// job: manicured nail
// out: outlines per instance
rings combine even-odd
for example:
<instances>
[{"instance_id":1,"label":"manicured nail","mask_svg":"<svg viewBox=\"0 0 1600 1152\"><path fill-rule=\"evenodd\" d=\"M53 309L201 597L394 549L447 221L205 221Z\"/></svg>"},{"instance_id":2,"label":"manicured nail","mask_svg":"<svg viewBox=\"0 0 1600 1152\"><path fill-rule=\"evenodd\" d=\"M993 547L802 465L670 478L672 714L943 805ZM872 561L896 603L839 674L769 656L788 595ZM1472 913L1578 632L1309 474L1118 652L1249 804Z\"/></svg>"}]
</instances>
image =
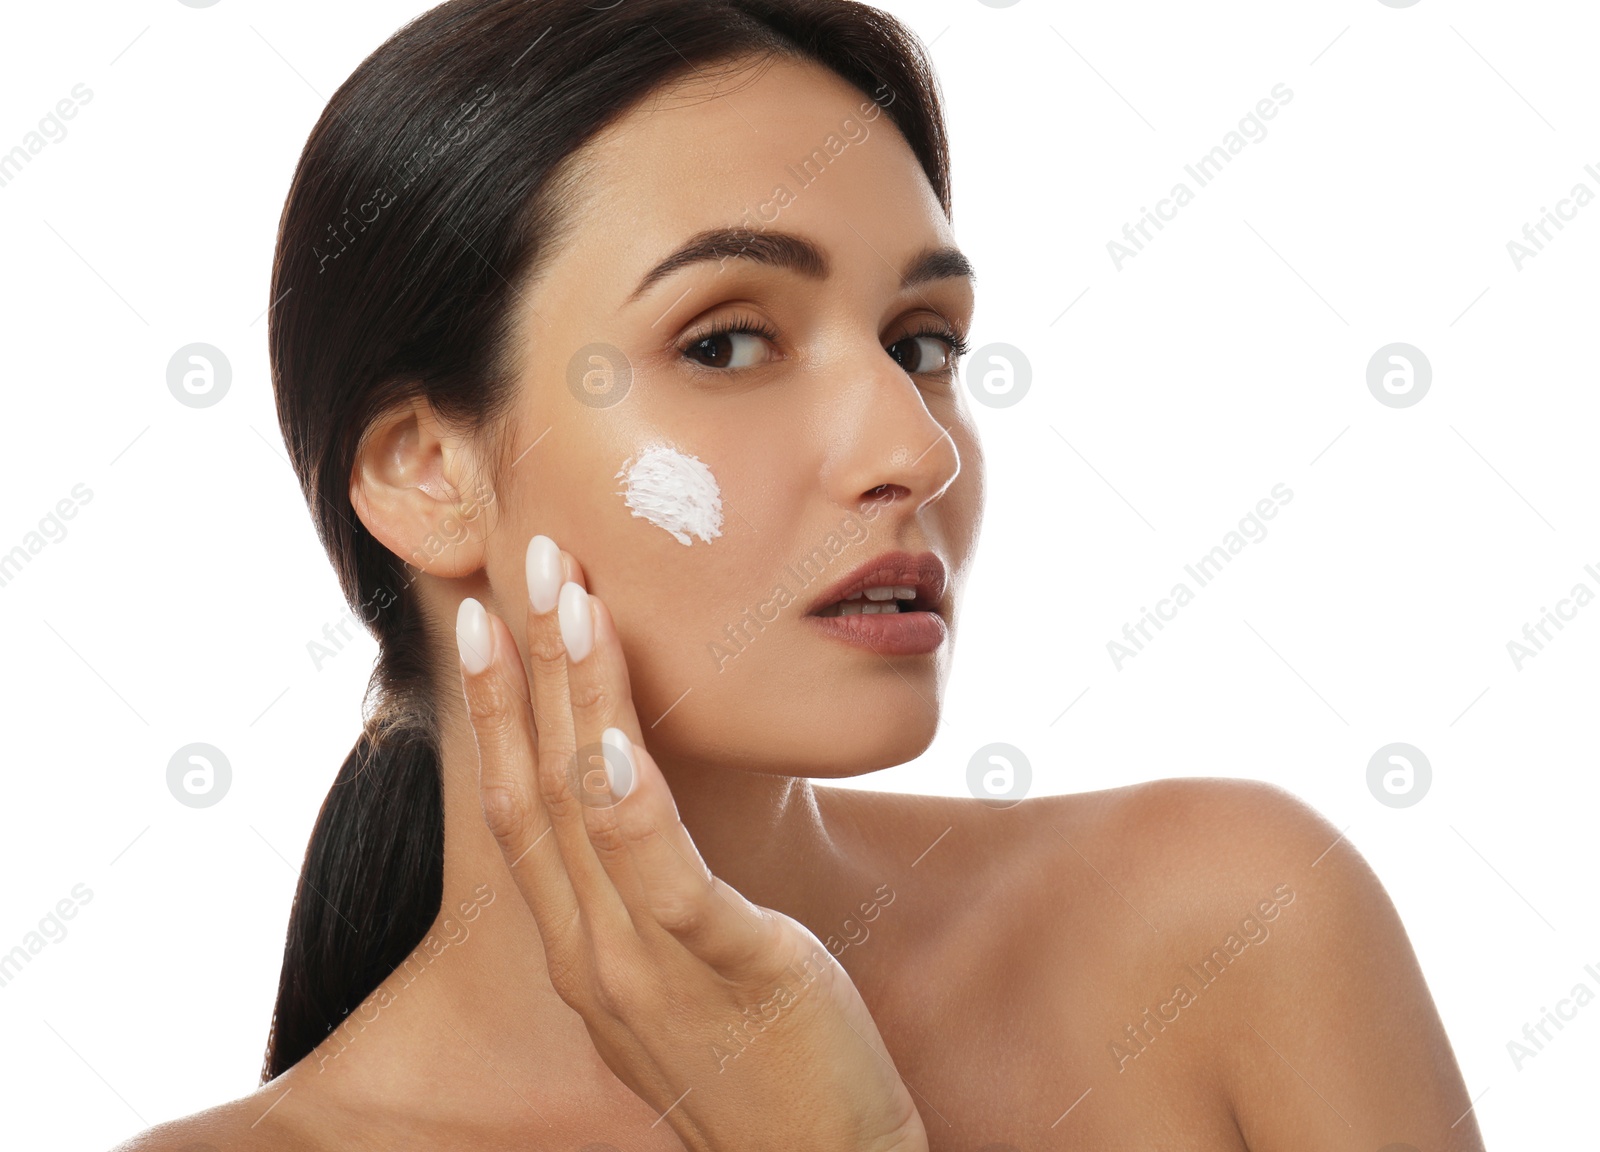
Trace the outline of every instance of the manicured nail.
<instances>
[{"instance_id":1,"label":"manicured nail","mask_svg":"<svg viewBox=\"0 0 1600 1152\"><path fill-rule=\"evenodd\" d=\"M483 605L475 598L467 597L459 604L456 630L461 661L469 673L475 675L481 673L489 664L492 652L492 639L487 612Z\"/></svg>"},{"instance_id":2,"label":"manicured nail","mask_svg":"<svg viewBox=\"0 0 1600 1152\"><path fill-rule=\"evenodd\" d=\"M560 586L559 599L559 624L562 638L570 659L574 662L581 662L593 648L593 624L589 602L589 596L582 586L570 581Z\"/></svg>"},{"instance_id":3,"label":"manicured nail","mask_svg":"<svg viewBox=\"0 0 1600 1152\"><path fill-rule=\"evenodd\" d=\"M602 733L602 742L620 754L620 763L624 777L619 787L616 770L611 757L603 755L608 784L614 801L621 801L630 791L636 775L630 738L620 729L615 727L609 727Z\"/></svg>"},{"instance_id":4,"label":"manicured nail","mask_svg":"<svg viewBox=\"0 0 1600 1152\"><path fill-rule=\"evenodd\" d=\"M563 578L560 550L553 540L543 535L535 535L529 542L526 554L526 581L531 605L537 613L546 613L557 606L558 595Z\"/></svg>"}]
</instances>

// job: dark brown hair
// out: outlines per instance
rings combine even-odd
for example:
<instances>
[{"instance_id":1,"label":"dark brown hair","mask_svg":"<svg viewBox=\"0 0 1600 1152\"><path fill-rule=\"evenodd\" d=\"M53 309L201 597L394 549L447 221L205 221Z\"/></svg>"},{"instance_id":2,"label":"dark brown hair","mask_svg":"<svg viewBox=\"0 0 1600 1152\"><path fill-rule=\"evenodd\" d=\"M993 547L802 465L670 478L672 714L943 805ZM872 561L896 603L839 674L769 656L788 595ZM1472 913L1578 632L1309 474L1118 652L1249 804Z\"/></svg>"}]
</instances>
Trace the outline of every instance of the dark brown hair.
<instances>
[{"instance_id":1,"label":"dark brown hair","mask_svg":"<svg viewBox=\"0 0 1600 1152\"><path fill-rule=\"evenodd\" d=\"M398 558L366 530L352 509L349 481L363 434L378 416L419 396L461 427L488 432L506 415L516 384L509 365L516 295L554 251L580 191L578 150L640 99L670 82L730 64L782 56L818 62L878 102L916 155L947 216L950 212L948 149L937 83L921 42L891 15L848 0L452 0L406 24L361 63L330 100L305 143L281 217L270 295L269 349L281 430L319 534L351 607L361 612L381 646L366 699L364 728L341 767L314 824L290 915L278 991L261 1077L266 1083L306 1056L397 967L432 927L442 901L444 828L435 703L457 673L446 622L425 619L410 584L425 557ZM447 669L429 663L440 651L453 655Z\"/></svg>"}]
</instances>

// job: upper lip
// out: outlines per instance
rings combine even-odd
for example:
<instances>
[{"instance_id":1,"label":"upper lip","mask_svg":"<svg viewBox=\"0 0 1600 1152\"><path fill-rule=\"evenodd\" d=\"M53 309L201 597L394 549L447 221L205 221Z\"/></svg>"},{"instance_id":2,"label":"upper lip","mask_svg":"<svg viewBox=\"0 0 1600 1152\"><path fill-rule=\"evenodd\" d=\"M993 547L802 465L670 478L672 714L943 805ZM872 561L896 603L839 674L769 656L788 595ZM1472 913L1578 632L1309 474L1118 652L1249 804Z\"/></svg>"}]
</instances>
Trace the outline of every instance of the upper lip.
<instances>
[{"instance_id":1,"label":"upper lip","mask_svg":"<svg viewBox=\"0 0 1600 1152\"><path fill-rule=\"evenodd\" d=\"M909 586L915 589L914 610L940 611L946 586L946 569L941 559L931 551L914 554L903 551L890 551L865 562L821 592L808 608L806 614L811 615L851 595L871 587L890 586Z\"/></svg>"}]
</instances>

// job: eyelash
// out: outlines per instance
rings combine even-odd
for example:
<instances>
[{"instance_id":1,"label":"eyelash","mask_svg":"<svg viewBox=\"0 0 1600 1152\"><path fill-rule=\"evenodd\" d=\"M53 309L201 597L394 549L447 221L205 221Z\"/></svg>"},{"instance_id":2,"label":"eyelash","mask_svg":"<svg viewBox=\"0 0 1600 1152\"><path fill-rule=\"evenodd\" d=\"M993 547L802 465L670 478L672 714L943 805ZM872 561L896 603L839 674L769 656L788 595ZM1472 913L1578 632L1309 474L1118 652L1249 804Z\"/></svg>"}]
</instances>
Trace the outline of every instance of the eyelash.
<instances>
[{"instance_id":1,"label":"eyelash","mask_svg":"<svg viewBox=\"0 0 1600 1152\"><path fill-rule=\"evenodd\" d=\"M735 315L691 335L677 349L681 356L687 357L689 351L706 340L734 333L758 335L770 341L777 340L777 333L768 324L755 318ZM896 342L928 336L942 339L951 349L951 366L947 371L954 372L954 363L969 353L970 346L966 336L952 325L930 324L921 329L903 334ZM694 367L707 372L734 373L744 370L739 368L714 368L696 363Z\"/></svg>"},{"instance_id":2,"label":"eyelash","mask_svg":"<svg viewBox=\"0 0 1600 1152\"><path fill-rule=\"evenodd\" d=\"M736 333L759 335L768 340L777 340L777 333L771 326L762 321L749 317L736 315L721 321L715 322L704 330L694 333L679 346L679 352L685 355L700 343L718 336ZM730 371L727 369L707 369L714 371Z\"/></svg>"}]
</instances>

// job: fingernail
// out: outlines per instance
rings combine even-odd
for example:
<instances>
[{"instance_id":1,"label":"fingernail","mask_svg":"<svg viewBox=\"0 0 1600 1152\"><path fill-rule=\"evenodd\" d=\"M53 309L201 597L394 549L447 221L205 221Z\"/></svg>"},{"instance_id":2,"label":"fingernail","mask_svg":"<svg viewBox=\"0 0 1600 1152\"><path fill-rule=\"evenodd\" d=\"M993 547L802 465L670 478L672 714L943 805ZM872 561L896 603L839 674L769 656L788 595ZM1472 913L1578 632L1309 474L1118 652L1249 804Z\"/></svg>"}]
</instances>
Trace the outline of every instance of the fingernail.
<instances>
[{"instance_id":1,"label":"fingernail","mask_svg":"<svg viewBox=\"0 0 1600 1152\"><path fill-rule=\"evenodd\" d=\"M529 542L526 554L526 579L531 606L538 613L548 612L557 605L558 595L563 577L560 550L553 540L543 535L535 535Z\"/></svg>"},{"instance_id":2,"label":"fingernail","mask_svg":"<svg viewBox=\"0 0 1600 1152\"><path fill-rule=\"evenodd\" d=\"M626 777L619 788L615 767L610 756L602 756L608 781L613 800L620 801L630 792L635 773L631 742L628 736L619 728L609 727L602 733L602 742L620 754L622 768Z\"/></svg>"},{"instance_id":3,"label":"fingernail","mask_svg":"<svg viewBox=\"0 0 1600 1152\"><path fill-rule=\"evenodd\" d=\"M559 624L562 638L570 659L574 662L581 662L593 648L593 626L588 594L582 586L570 581L560 586L559 597Z\"/></svg>"},{"instance_id":4,"label":"fingernail","mask_svg":"<svg viewBox=\"0 0 1600 1152\"><path fill-rule=\"evenodd\" d=\"M456 630L461 661L469 673L475 675L480 673L488 666L492 652L492 640L487 613L483 605L476 598L466 597L459 604Z\"/></svg>"}]
</instances>

